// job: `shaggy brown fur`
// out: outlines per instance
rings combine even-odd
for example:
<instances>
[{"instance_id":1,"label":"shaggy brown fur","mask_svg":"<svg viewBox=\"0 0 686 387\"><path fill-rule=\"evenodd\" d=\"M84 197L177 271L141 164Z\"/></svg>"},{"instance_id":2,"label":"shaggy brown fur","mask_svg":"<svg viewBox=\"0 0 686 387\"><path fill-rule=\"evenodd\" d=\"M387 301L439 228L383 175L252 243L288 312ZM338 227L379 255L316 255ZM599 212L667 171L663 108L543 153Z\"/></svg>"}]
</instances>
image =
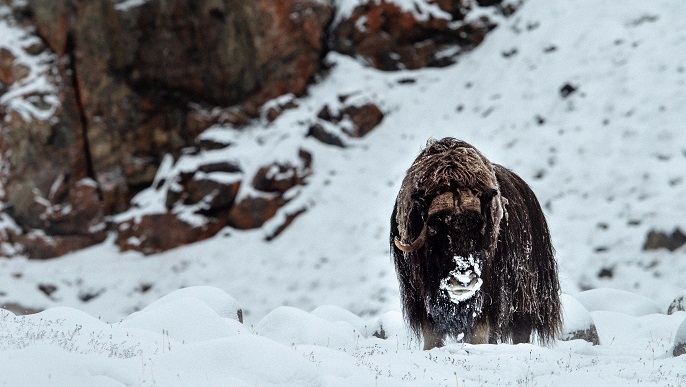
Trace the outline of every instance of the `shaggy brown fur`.
<instances>
[{"instance_id":1,"label":"shaggy brown fur","mask_svg":"<svg viewBox=\"0 0 686 387\"><path fill-rule=\"evenodd\" d=\"M470 144L451 138L430 141L409 169L400 189L391 218L390 245L398 276L405 318L417 336L423 335L426 349L443 345L444 337L449 336L471 343L529 342L534 334L543 345L551 342L561 331L561 311L556 262L545 217L534 194L526 183L514 173L501 166L491 163ZM464 273L471 273L472 285L478 276L482 282L470 298L457 301L451 299L449 291L444 288L446 282L455 283L457 262L469 256L472 263ZM448 211L445 202L453 200L456 204Z\"/></svg>"}]
</instances>

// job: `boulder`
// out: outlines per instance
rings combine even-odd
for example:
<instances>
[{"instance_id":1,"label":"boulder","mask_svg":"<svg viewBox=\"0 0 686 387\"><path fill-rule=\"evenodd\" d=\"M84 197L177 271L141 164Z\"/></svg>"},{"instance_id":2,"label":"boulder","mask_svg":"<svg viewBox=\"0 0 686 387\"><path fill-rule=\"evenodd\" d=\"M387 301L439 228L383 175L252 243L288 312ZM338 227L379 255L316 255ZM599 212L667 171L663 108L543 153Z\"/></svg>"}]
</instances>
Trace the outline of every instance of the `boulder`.
<instances>
[{"instance_id":1,"label":"boulder","mask_svg":"<svg viewBox=\"0 0 686 387\"><path fill-rule=\"evenodd\" d=\"M686 243L686 236L680 228L676 227L670 235L664 231L650 230L643 245L643 249L646 250L666 249L670 251L675 251Z\"/></svg>"},{"instance_id":2,"label":"boulder","mask_svg":"<svg viewBox=\"0 0 686 387\"><path fill-rule=\"evenodd\" d=\"M672 302L669 306L668 309L667 313L670 315L676 312L681 311L686 311L686 290L682 290L679 294Z\"/></svg>"},{"instance_id":3,"label":"boulder","mask_svg":"<svg viewBox=\"0 0 686 387\"><path fill-rule=\"evenodd\" d=\"M120 223L118 227L117 243L121 250L135 250L150 254L159 252L208 238L214 235L223 227L222 223L209 219L201 224L191 224L181 219L173 213L161 213L144 215L138 219L133 219Z\"/></svg>"},{"instance_id":4,"label":"boulder","mask_svg":"<svg viewBox=\"0 0 686 387\"><path fill-rule=\"evenodd\" d=\"M487 32L494 28L495 24L485 16L468 20L467 15L472 11L470 1L462 0L438 0L432 2L427 6L407 6L400 2L382 1L361 2L347 15L343 15L334 25L329 38L329 45L334 51L360 58L373 67L383 70L416 69L429 66L438 67L454 63L454 55L445 54L447 49L458 48L454 53L475 47L482 42ZM478 6L498 6L502 1L481 1Z\"/></svg>"},{"instance_id":5,"label":"boulder","mask_svg":"<svg viewBox=\"0 0 686 387\"><path fill-rule=\"evenodd\" d=\"M575 298L566 294L561 294L561 299L563 314L563 331L559 340L566 341L580 339L596 345L600 344L598 333L592 317L587 309Z\"/></svg>"},{"instance_id":6,"label":"boulder","mask_svg":"<svg viewBox=\"0 0 686 387\"><path fill-rule=\"evenodd\" d=\"M686 354L686 319L681 324L677 330L674 343L672 349L672 353L674 357L680 356Z\"/></svg>"},{"instance_id":7,"label":"boulder","mask_svg":"<svg viewBox=\"0 0 686 387\"><path fill-rule=\"evenodd\" d=\"M343 106L337 110L332 109L329 105L324 105L317 114L318 119L338 125L342 127L342 131L351 137L358 138L365 136L380 124L384 117L384 112L374 103L368 102L360 104L348 104ZM310 127L308 134L327 144L341 147L345 146L338 136L325 130L321 124L317 123ZM340 98L344 104L347 99L345 95L338 98Z\"/></svg>"},{"instance_id":8,"label":"boulder","mask_svg":"<svg viewBox=\"0 0 686 387\"><path fill-rule=\"evenodd\" d=\"M295 186L305 184L305 180L311 173L312 154L300 148L299 153L299 159L300 163L297 166L290 163L276 163L259 168L252 181L253 187L259 191L284 193Z\"/></svg>"},{"instance_id":9,"label":"boulder","mask_svg":"<svg viewBox=\"0 0 686 387\"><path fill-rule=\"evenodd\" d=\"M372 103L368 103L360 106L347 106L342 111L343 117L348 118L352 123L352 130L350 130L349 135L356 138L363 137L373 130L376 126L380 124L384 116L384 114L378 106Z\"/></svg>"},{"instance_id":10,"label":"boulder","mask_svg":"<svg viewBox=\"0 0 686 387\"><path fill-rule=\"evenodd\" d=\"M284 204L284 200L279 195L272 195L268 196L248 196L243 198L232 207L228 215L228 225L235 228L244 230L258 228L275 216L279 208Z\"/></svg>"}]
</instances>

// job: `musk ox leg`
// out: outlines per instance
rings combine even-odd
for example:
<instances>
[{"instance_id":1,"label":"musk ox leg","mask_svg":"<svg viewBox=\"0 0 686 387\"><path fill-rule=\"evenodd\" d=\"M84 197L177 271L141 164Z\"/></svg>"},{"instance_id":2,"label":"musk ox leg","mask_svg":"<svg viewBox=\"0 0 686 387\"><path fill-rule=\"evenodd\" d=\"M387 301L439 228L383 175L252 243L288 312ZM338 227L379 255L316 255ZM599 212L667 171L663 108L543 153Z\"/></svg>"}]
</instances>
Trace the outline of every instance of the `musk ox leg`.
<instances>
[{"instance_id":1,"label":"musk ox leg","mask_svg":"<svg viewBox=\"0 0 686 387\"><path fill-rule=\"evenodd\" d=\"M465 338L465 342L472 344L482 344L491 343L490 330L490 325L486 320L485 322L477 323L472 331L469 336Z\"/></svg>"},{"instance_id":2,"label":"musk ox leg","mask_svg":"<svg viewBox=\"0 0 686 387\"><path fill-rule=\"evenodd\" d=\"M422 328L422 334L424 341L424 350L429 350L433 348L442 347L444 344L444 334L440 334L438 333L430 327L423 325Z\"/></svg>"},{"instance_id":3,"label":"musk ox leg","mask_svg":"<svg viewBox=\"0 0 686 387\"><path fill-rule=\"evenodd\" d=\"M512 330L512 340L513 344L526 343L530 343L531 334L533 330L530 319L522 316L517 317L516 314L513 319Z\"/></svg>"}]
</instances>

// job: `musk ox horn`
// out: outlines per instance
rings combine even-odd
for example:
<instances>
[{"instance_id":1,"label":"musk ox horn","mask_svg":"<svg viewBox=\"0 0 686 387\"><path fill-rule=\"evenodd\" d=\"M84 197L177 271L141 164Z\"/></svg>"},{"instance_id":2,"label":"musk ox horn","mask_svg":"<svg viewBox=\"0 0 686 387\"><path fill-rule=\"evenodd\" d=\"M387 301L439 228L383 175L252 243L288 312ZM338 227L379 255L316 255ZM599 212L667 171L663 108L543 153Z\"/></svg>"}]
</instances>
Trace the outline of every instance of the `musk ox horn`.
<instances>
[{"instance_id":1,"label":"musk ox horn","mask_svg":"<svg viewBox=\"0 0 686 387\"><path fill-rule=\"evenodd\" d=\"M452 192L446 192L442 194L435 197L432 201L429 207L428 214L429 218L436 214L443 212L451 211L455 211L455 205L454 196Z\"/></svg>"},{"instance_id":2,"label":"musk ox horn","mask_svg":"<svg viewBox=\"0 0 686 387\"><path fill-rule=\"evenodd\" d=\"M459 206L460 212L467 210L477 212L481 212L481 202L478 196L474 195L474 193L470 190L464 190L460 192L460 199Z\"/></svg>"},{"instance_id":3,"label":"musk ox horn","mask_svg":"<svg viewBox=\"0 0 686 387\"><path fill-rule=\"evenodd\" d=\"M400 250L404 252L414 252L418 250L425 244L426 240L427 227L428 227L426 222L424 222L424 225L421 231L419 236L412 242L408 244L401 242L398 237L394 237L394 243L396 247Z\"/></svg>"}]
</instances>

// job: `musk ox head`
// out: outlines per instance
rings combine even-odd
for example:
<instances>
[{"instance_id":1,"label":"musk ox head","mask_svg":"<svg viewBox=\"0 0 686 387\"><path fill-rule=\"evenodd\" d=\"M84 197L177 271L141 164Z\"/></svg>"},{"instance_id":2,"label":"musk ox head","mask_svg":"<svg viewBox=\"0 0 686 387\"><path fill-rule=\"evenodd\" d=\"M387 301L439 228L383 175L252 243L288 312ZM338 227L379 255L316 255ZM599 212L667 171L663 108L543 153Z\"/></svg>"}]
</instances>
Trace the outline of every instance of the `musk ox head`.
<instances>
[{"instance_id":1,"label":"musk ox head","mask_svg":"<svg viewBox=\"0 0 686 387\"><path fill-rule=\"evenodd\" d=\"M500 220L504 214L497 181L493 167L489 161L479 152L468 144L454 139L444 139L440 141L430 141L425 149L410 167L404 180L396 202L396 218L399 236L393 240L397 248L405 252L415 252L424 247L428 239L445 238L451 249L457 254L465 254L478 250L486 249L493 251L498 235Z\"/></svg>"},{"instance_id":2,"label":"musk ox head","mask_svg":"<svg viewBox=\"0 0 686 387\"><path fill-rule=\"evenodd\" d=\"M494 342L498 340L528 341L533 330L545 340L559 330L559 309L557 271L546 223L540 206L528 186L511 171L491 163L473 146L452 138L439 140L430 140L408 170L397 197L391 220L390 244L399 280L404 314L414 332L424 336L425 348L442 345L444 336L463 337L469 342Z\"/></svg>"}]
</instances>

